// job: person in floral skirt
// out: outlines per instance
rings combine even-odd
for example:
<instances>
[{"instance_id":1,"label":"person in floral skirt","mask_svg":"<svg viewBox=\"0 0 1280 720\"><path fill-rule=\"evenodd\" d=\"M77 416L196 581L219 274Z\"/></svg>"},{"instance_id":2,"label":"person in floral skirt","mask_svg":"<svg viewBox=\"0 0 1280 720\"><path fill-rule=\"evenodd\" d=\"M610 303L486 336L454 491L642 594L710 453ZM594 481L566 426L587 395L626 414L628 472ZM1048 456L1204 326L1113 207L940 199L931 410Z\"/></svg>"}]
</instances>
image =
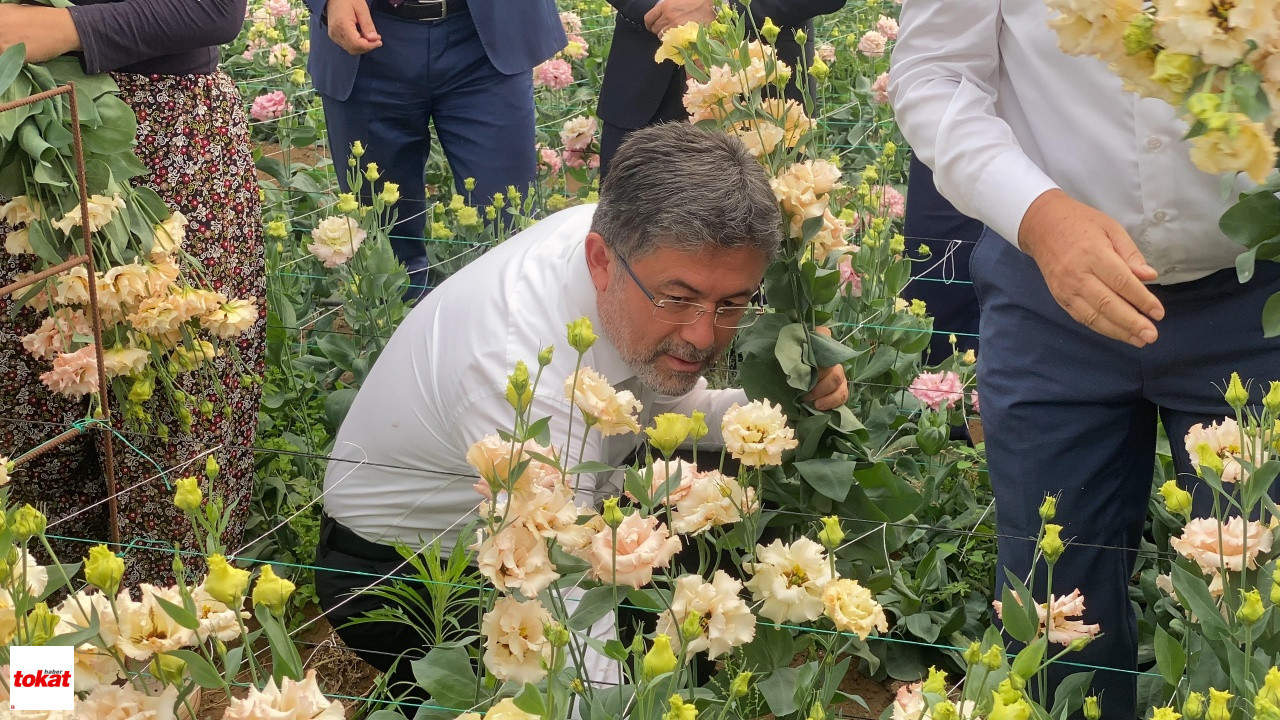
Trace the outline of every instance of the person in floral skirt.
<instances>
[{"instance_id":1,"label":"person in floral skirt","mask_svg":"<svg viewBox=\"0 0 1280 720\"><path fill-rule=\"evenodd\" d=\"M234 39L245 18L245 0L122 0L81 0L69 9L0 4L0 50L25 42L29 63L78 52L88 73L111 72L138 121L137 153L150 172L134 180L149 186L188 220L183 250L198 262L212 289L231 297L263 298L265 283L259 197L242 100L230 78L217 70L217 44ZM170 432L130 432L116 423L115 455L119 528L126 555L126 582L172 583L172 543L194 547L190 523L173 504L170 486L178 477L204 474L209 453L220 467L211 486L233 507L223 541L230 552L240 548L253 481L252 446L261 392L257 383L241 381L261 371L265 339L265 308L253 329L234 340L237 349L213 360L214 383L189 373L179 383L188 395L193 425L186 433L173 408L157 398L145 404L153 428L166 427ZM103 432L88 432L21 465L10 484L13 501L30 503L46 512L55 550L64 561L74 561L108 536L105 474L102 465ZM13 297L0 297L0 455L15 457L40 445L88 415L90 397L70 398L51 393L39 380L47 365L24 351L20 339L38 326L45 316L27 307L13 314ZM0 286L31 269L31 256L0 253ZM205 400L212 404L212 413L198 412ZM0 222L0 241L10 229Z\"/></svg>"}]
</instances>

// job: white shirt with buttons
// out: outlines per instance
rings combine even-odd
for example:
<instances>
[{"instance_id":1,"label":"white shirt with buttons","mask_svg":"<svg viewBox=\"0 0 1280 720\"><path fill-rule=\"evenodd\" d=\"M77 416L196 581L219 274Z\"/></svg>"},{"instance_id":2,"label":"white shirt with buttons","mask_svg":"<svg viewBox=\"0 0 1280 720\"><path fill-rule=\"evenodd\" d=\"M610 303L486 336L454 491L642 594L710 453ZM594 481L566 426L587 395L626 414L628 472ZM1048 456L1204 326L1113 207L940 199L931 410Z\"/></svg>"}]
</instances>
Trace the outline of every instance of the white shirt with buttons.
<instances>
[{"instance_id":1,"label":"white shirt with buttons","mask_svg":"<svg viewBox=\"0 0 1280 720\"><path fill-rule=\"evenodd\" d=\"M1185 124L1169 104L1125 92L1119 79L1097 58L1068 56L1059 50L1046 4L1035 0L904 0L888 88L898 121L913 150L935 171L935 185L961 212L979 219L1014 244L1023 215L1036 197L1054 187L1112 217L1125 227L1163 284L1192 280L1231 266L1243 248L1225 237L1217 226L1220 216L1251 183L1244 175L1228 180L1230 191L1224 199L1221 177L1198 171L1190 161Z\"/></svg>"},{"instance_id":2,"label":"white shirt with buttons","mask_svg":"<svg viewBox=\"0 0 1280 720\"><path fill-rule=\"evenodd\" d=\"M472 486L479 478L464 458L469 447L482 437L513 426L514 412L505 400L506 377L521 359L536 373L539 349L554 344L553 362L544 371L534 402L533 417L551 417L551 439L577 461L584 425L580 416L574 418L572 442L565 441L572 408L564 397L563 382L574 372L576 355L565 340L566 323L583 316L591 318L599 338L582 361L604 375L617 389L631 390L644 405L641 426L660 413L705 411L710 434L700 442L708 446L721 445L720 418L730 405L748 401L741 390L709 390L704 379L690 393L677 397L661 395L641 384L605 336L599 320L595 290L587 268L584 244L595 206L587 205L561 211L492 249L441 284L416 307L396 331L361 388L337 436L325 479L324 502L326 513L368 541L387 543L400 541L416 548L440 535L445 548L452 547L463 524L472 519L480 497ZM640 443L637 435L602 437L592 430L582 458L617 465ZM582 477L579 503L591 502L593 495L619 493L608 478Z\"/></svg>"}]
</instances>

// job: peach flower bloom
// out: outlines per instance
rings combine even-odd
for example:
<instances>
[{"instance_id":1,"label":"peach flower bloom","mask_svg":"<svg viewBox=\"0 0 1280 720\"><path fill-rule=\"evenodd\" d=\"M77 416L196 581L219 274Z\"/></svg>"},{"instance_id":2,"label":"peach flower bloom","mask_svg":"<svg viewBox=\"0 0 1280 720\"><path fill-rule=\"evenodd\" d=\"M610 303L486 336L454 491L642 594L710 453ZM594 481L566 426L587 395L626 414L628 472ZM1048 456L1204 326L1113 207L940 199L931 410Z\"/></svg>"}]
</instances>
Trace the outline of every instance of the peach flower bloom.
<instances>
[{"instance_id":1,"label":"peach flower bloom","mask_svg":"<svg viewBox=\"0 0 1280 720\"><path fill-rule=\"evenodd\" d=\"M223 720L343 720L345 713L342 703L325 697L318 687L315 669L309 669L303 681L295 681L287 677L283 678L278 686L273 678L268 680L262 691L251 687L244 698L232 698L223 714Z\"/></svg>"},{"instance_id":2,"label":"peach flower bloom","mask_svg":"<svg viewBox=\"0 0 1280 720\"><path fill-rule=\"evenodd\" d=\"M58 353L70 347L74 334L88 335L92 333L91 325L81 310L62 309L44 319L38 329L22 338L23 347L34 357L50 361Z\"/></svg>"},{"instance_id":3,"label":"peach flower bloom","mask_svg":"<svg viewBox=\"0 0 1280 720\"><path fill-rule=\"evenodd\" d=\"M740 596L744 585L721 570L716 570L709 583L698 575L685 575L676 580L670 609L659 616L655 633L669 635L674 648L684 647L686 663L696 653L706 651L709 658L714 659L729 652L735 647L748 643L756 636L756 618ZM699 615L701 631L699 635L685 644L680 628L695 611Z\"/></svg>"},{"instance_id":4,"label":"peach flower bloom","mask_svg":"<svg viewBox=\"0 0 1280 720\"><path fill-rule=\"evenodd\" d=\"M259 317L259 310L256 304L256 298L232 299L209 311L203 315L200 320L201 325L213 335L222 339L232 339L244 334L256 323Z\"/></svg>"},{"instance_id":5,"label":"peach flower bloom","mask_svg":"<svg viewBox=\"0 0 1280 720\"><path fill-rule=\"evenodd\" d=\"M1212 518L1196 518L1187 523L1181 535L1170 540L1171 547L1180 554L1194 561L1205 574L1217 574L1223 566L1230 571L1238 572L1245 568L1256 569L1258 555L1271 552L1273 542L1272 531L1268 526L1256 521L1246 522L1241 516L1231 518L1226 524Z\"/></svg>"},{"instance_id":6,"label":"peach flower bloom","mask_svg":"<svg viewBox=\"0 0 1280 720\"><path fill-rule=\"evenodd\" d=\"M639 588L651 582L655 568L665 568L682 546L680 538L670 536L668 529L655 517L634 513L625 517L616 530L606 527L595 535L591 542L589 561L590 565L589 576L602 582Z\"/></svg>"},{"instance_id":7,"label":"peach flower bloom","mask_svg":"<svg viewBox=\"0 0 1280 720\"><path fill-rule=\"evenodd\" d=\"M644 407L630 391L616 391L604 376L592 369L584 366L577 373L566 378L564 388L566 396L580 411L594 422L593 427L605 436L640 432L638 416Z\"/></svg>"},{"instance_id":8,"label":"peach flower bloom","mask_svg":"<svg viewBox=\"0 0 1280 720\"><path fill-rule=\"evenodd\" d=\"M753 467L779 465L782 461L781 457L783 452L797 447L798 443L794 436L794 431L788 426L780 404L775 406L766 401L755 400L742 407L735 403L725 413L722 420L722 429L726 450L746 466Z\"/></svg>"},{"instance_id":9,"label":"peach flower bloom","mask_svg":"<svg viewBox=\"0 0 1280 720\"><path fill-rule=\"evenodd\" d=\"M485 637L484 664L500 680L521 683L538 683L547 676L545 664L550 662L551 645L545 633L545 628L553 622L551 615L536 599L522 602L510 597L501 597L495 603L493 609L483 616L481 631Z\"/></svg>"},{"instance_id":10,"label":"peach flower bloom","mask_svg":"<svg viewBox=\"0 0 1280 720\"><path fill-rule=\"evenodd\" d=\"M529 441L517 445L496 435L489 435L472 444L466 455L466 461L479 473L481 480L474 485L478 493L491 500L495 497L494 492L529 493L535 486L550 489L565 484L565 478L558 469L532 457L531 452L549 458L554 458L557 452L556 448ZM522 463L526 463L519 477L511 478L512 470Z\"/></svg>"},{"instance_id":11,"label":"peach flower bloom","mask_svg":"<svg viewBox=\"0 0 1280 720\"><path fill-rule=\"evenodd\" d=\"M140 348L129 346L115 346L105 350L103 354L104 370L107 379L122 376L126 376L141 372L145 368L150 355L148 351Z\"/></svg>"},{"instance_id":12,"label":"peach flower bloom","mask_svg":"<svg viewBox=\"0 0 1280 720\"><path fill-rule=\"evenodd\" d=\"M478 569L496 588L505 593L518 589L527 597L534 597L553 583L559 576L549 556L546 541L539 533L522 523L508 524L494 535L482 530L477 532L477 542L467 548L476 552Z\"/></svg>"},{"instance_id":13,"label":"peach flower bloom","mask_svg":"<svg viewBox=\"0 0 1280 720\"><path fill-rule=\"evenodd\" d=\"M81 265L55 276L54 283L53 299L55 303L63 305L74 305L87 304L89 300L89 293L87 269Z\"/></svg>"},{"instance_id":14,"label":"peach flower bloom","mask_svg":"<svg viewBox=\"0 0 1280 720\"><path fill-rule=\"evenodd\" d=\"M824 613L830 618L838 631L855 633L863 640L873 631L888 632L888 623L882 607L874 598L871 592L854 579L831 579L823 592Z\"/></svg>"},{"instance_id":15,"label":"peach flower bloom","mask_svg":"<svg viewBox=\"0 0 1280 720\"><path fill-rule=\"evenodd\" d=\"M178 687L173 685L166 686L158 695L149 695L128 684L119 686L107 684L96 686L85 698L75 700L75 717L80 718L93 718L97 720L172 720L176 717L174 707L177 701Z\"/></svg>"},{"instance_id":16,"label":"peach flower bloom","mask_svg":"<svg viewBox=\"0 0 1280 720\"><path fill-rule=\"evenodd\" d=\"M59 354L53 361L53 368L41 375L41 380L51 391L71 397L78 397L98 391L97 365L94 345L88 345L72 353Z\"/></svg>"},{"instance_id":17,"label":"peach flower bloom","mask_svg":"<svg viewBox=\"0 0 1280 720\"><path fill-rule=\"evenodd\" d=\"M698 535L714 527L740 522L744 514L751 514L760 508L753 488L744 488L734 477L722 475L717 469L694 476L689 493L675 502L671 522L673 531L682 534Z\"/></svg>"},{"instance_id":18,"label":"peach flower bloom","mask_svg":"<svg viewBox=\"0 0 1280 720\"><path fill-rule=\"evenodd\" d=\"M1101 626L1097 624L1085 624L1081 619L1074 619L1083 614L1085 610L1085 600L1079 589L1075 589L1070 594L1051 597L1052 611L1047 609L1049 604L1039 603L1036 608L1041 630L1045 627L1047 617L1051 616L1051 625L1049 629L1048 639L1050 643L1066 646L1076 639L1094 637L1100 632ZM1002 617L1002 601L992 601L998 617Z\"/></svg>"}]
</instances>

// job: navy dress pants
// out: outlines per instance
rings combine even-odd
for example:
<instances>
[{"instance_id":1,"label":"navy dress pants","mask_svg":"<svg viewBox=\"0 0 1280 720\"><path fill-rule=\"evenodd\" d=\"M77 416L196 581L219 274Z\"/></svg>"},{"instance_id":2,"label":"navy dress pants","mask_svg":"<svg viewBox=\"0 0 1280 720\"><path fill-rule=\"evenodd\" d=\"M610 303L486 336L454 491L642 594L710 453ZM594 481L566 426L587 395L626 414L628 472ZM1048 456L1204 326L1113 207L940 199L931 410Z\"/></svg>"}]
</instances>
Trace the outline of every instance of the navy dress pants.
<instances>
[{"instance_id":1,"label":"navy dress pants","mask_svg":"<svg viewBox=\"0 0 1280 720\"><path fill-rule=\"evenodd\" d=\"M948 334L957 335L956 346L960 352L978 348L979 307L969 276L970 255L984 228L983 223L962 214L936 189L931 169L913 155L909 166L904 225L907 248L911 257L917 257L920 244L928 246L931 256L915 263L911 281L902 294L908 299L919 299L925 302L929 313L934 319L934 334L923 359L926 364L940 363L952 354Z\"/></svg>"},{"instance_id":2,"label":"navy dress pants","mask_svg":"<svg viewBox=\"0 0 1280 720\"><path fill-rule=\"evenodd\" d=\"M1068 547L1055 566L1052 592L1063 595L1079 587L1086 599L1085 622L1101 624L1102 637L1065 660L1116 669L1096 673L1094 689L1100 693L1104 719L1135 719L1137 619L1127 593L1152 489L1157 418L1165 425L1184 484L1191 470L1182 441L1191 424L1211 422L1233 413L1221 395L1232 371L1253 382L1251 401L1259 403L1269 381L1280 379L1280 338L1264 339L1260 317L1265 300L1280 287L1280 264L1260 261L1255 278L1241 286L1231 268L1188 283L1150 287L1167 309L1156 343L1140 349L1101 336L1074 321L1052 298L1034 260L988 229L972 254L971 273L981 307L982 350L978 362L978 383L999 532L999 564L1024 580L1031 572L1039 523L1038 508L1046 494L1059 495L1056 523L1063 525L1062 539L1083 544ZM1038 602L1044 600L1045 567L1036 568ZM1054 671L1059 678L1080 669L1059 665Z\"/></svg>"},{"instance_id":3,"label":"navy dress pants","mask_svg":"<svg viewBox=\"0 0 1280 720\"><path fill-rule=\"evenodd\" d=\"M377 162L382 180L399 183L401 196L391 240L396 254L410 272L411 284L420 285L426 282L427 259L424 233L430 219L424 187L424 172L431 145L433 125L454 176L455 190L481 209L492 201L493 195L515 185L523 194L536 178L535 119L531 71L505 76L494 67L480 41L471 16L465 12L451 14L441 21L410 21L375 11L374 20L384 45L362 56L353 90L347 101L322 95L332 154L341 187L347 189L347 161L351 144L359 139L367 150L360 163ZM463 186L465 178L475 178L475 189L468 193Z\"/></svg>"}]
</instances>

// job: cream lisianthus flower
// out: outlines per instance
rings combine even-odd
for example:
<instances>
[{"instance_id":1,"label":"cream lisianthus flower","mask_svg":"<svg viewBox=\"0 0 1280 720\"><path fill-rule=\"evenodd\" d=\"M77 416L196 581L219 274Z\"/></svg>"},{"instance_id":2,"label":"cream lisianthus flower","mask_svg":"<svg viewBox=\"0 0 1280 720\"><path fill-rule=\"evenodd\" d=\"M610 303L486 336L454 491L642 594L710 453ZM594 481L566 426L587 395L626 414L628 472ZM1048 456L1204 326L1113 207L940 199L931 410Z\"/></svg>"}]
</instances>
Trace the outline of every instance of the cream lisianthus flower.
<instances>
[{"instance_id":1,"label":"cream lisianthus flower","mask_svg":"<svg viewBox=\"0 0 1280 720\"><path fill-rule=\"evenodd\" d=\"M682 546L679 538L671 536L666 526L655 517L633 513L623 519L616 529L605 527L592 538L588 560L590 564L589 576L602 582L639 588L651 582L655 568L665 568Z\"/></svg>"},{"instance_id":2,"label":"cream lisianthus flower","mask_svg":"<svg viewBox=\"0 0 1280 720\"><path fill-rule=\"evenodd\" d=\"M805 134L813 130L818 122L807 116L802 105L794 100L786 100L779 98L767 98L762 101L762 110L782 124L784 131L783 142L790 148L797 147Z\"/></svg>"},{"instance_id":3,"label":"cream lisianthus flower","mask_svg":"<svg viewBox=\"0 0 1280 720\"><path fill-rule=\"evenodd\" d=\"M68 305L81 305L89 302L89 293L87 269L82 266L78 266L58 275L54 279L53 300L55 304Z\"/></svg>"},{"instance_id":4,"label":"cream lisianthus flower","mask_svg":"<svg viewBox=\"0 0 1280 720\"><path fill-rule=\"evenodd\" d=\"M1237 515L1224 524L1212 518L1197 518L1188 522L1179 536L1170 540L1171 547L1180 554L1195 562L1206 575L1217 574L1223 566L1230 571L1238 572L1245 568L1256 569L1258 555L1271 552L1273 543L1272 530L1266 525L1257 521L1246 521Z\"/></svg>"},{"instance_id":5,"label":"cream lisianthus flower","mask_svg":"<svg viewBox=\"0 0 1280 720\"><path fill-rule=\"evenodd\" d=\"M176 253L180 248L185 239L188 220L181 212L174 210L165 221L154 227L154 238L149 257L152 261L159 261Z\"/></svg>"},{"instance_id":6,"label":"cream lisianthus flower","mask_svg":"<svg viewBox=\"0 0 1280 720\"><path fill-rule=\"evenodd\" d=\"M1241 440L1242 436L1240 428L1236 420L1232 418L1225 418L1220 422L1214 422L1207 426L1197 423L1190 428L1184 439L1184 445L1194 469L1200 469L1202 452L1219 459L1223 463L1218 475L1222 481L1233 483L1240 482L1244 475L1240 460L1242 456ZM1246 437L1244 442L1248 443L1251 439ZM1259 464L1255 458L1255 464Z\"/></svg>"},{"instance_id":7,"label":"cream lisianthus flower","mask_svg":"<svg viewBox=\"0 0 1280 720\"><path fill-rule=\"evenodd\" d=\"M585 561L588 559L592 542L595 536L600 532L607 529L602 516L592 508L580 508L578 518L576 523L557 530L556 537L557 545L570 555Z\"/></svg>"},{"instance_id":8,"label":"cream lisianthus flower","mask_svg":"<svg viewBox=\"0 0 1280 720\"><path fill-rule=\"evenodd\" d=\"M560 532L575 524L580 510L575 506L573 490L565 485L549 489L535 486L528 492L509 494L503 498L481 504L480 515L511 523L521 523L545 538L557 537Z\"/></svg>"},{"instance_id":9,"label":"cream lisianthus flower","mask_svg":"<svg viewBox=\"0 0 1280 720\"><path fill-rule=\"evenodd\" d=\"M565 149L580 152L587 149L594 140L597 128L596 118L579 115L565 122L560 133L561 142Z\"/></svg>"},{"instance_id":10,"label":"cream lisianthus flower","mask_svg":"<svg viewBox=\"0 0 1280 720\"><path fill-rule=\"evenodd\" d=\"M477 542L468 548L476 552L478 569L500 592L509 593L518 589L527 597L534 597L557 579L559 575L549 556L545 539L536 531L522 523L513 523L505 526L494 535L482 530L477 533Z\"/></svg>"},{"instance_id":11,"label":"cream lisianthus flower","mask_svg":"<svg viewBox=\"0 0 1280 720\"><path fill-rule=\"evenodd\" d=\"M484 614L481 631L485 638L484 664L499 680L523 683L538 683L548 675L546 665L551 659L551 645L544 630L552 621L552 617L537 599L522 602L510 597L503 597L496 601L492 610Z\"/></svg>"},{"instance_id":12,"label":"cream lisianthus flower","mask_svg":"<svg viewBox=\"0 0 1280 720\"><path fill-rule=\"evenodd\" d=\"M137 330L149 336L156 337L168 334L178 329L182 325L183 320L178 310L172 303L168 297L153 297L143 299L136 310L127 316L129 323Z\"/></svg>"},{"instance_id":13,"label":"cream lisianthus flower","mask_svg":"<svg viewBox=\"0 0 1280 720\"><path fill-rule=\"evenodd\" d=\"M48 580L48 572L46 567L41 566L25 548L18 551L19 558L10 567L10 575L8 587L17 587L25 577L27 593L37 597L45 590Z\"/></svg>"},{"instance_id":14,"label":"cream lisianthus flower","mask_svg":"<svg viewBox=\"0 0 1280 720\"><path fill-rule=\"evenodd\" d=\"M136 660L148 660L154 654L194 645L197 640L196 633L184 627L168 615L155 599L161 598L182 607L183 602L179 589L174 587L161 588L145 583L140 586L143 598L139 603L131 600L127 591L122 591L117 599L119 637L116 645L125 655Z\"/></svg>"},{"instance_id":15,"label":"cream lisianthus flower","mask_svg":"<svg viewBox=\"0 0 1280 720\"><path fill-rule=\"evenodd\" d=\"M824 220L823 225L810 241L813 259L819 263L824 263L834 253L842 253L854 247L845 239L848 232L848 224L831 214L830 210L824 210L823 215Z\"/></svg>"},{"instance_id":16,"label":"cream lisianthus flower","mask_svg":"<svg viewBox=\"0 0 1280 720\"><path fill-rule=\"evenodd\" d=\"M739 595L742 590L742 583L721 570L716 570L710 582L705 582L701 576L687 575L677 578L670 608L659 616L655 633L669 635L675 648L684 647L686 663L696 653L706 651L709 658L714 659L753 639L756 631L756 618ZM692 613L697 613L700 620L701 633L691 640L685 641L680 630Z\"/></svg>"},{"instance_id":17,"label":"cream lisianthus flower","mask_svg":"<svg viewBox=\"0 0 1280 720\"><path fill-rule=\"evenodd\" d=\"M220 307L227 299L222 293L186 285L184 285L173 289L169 296L169 301L175 309L182 322L201 316Z\"/></svg>"},{"instance_id":18,"label":"cream lisianthus flower","mask_svg":"<svg viewBox=\"0 0 1280 720\"><path fill-rule=\"evenodd\" d=\"M113 267L103 273L99 285L100 302L121 304L134 310L145 298L152 294L147 267L137 263L131 263Z\"/></svg>"},{"instance_id":19,"label":"cream lisianthus flower","mask_svg":"<svg viewBox=\"0 0 1280 720\"><path fill-rule=\"evenodd\" d=\"M202 316L200 320L201 326L213 335L222 339L232 339L245 333L257 322L259 315L259 310L256 304L256 298L232 299L209 311Z\"/></svg>"},{"instance_id":20,"label":"cream lisianthus flower","mask_svg":"<svg viewBox=\"0 0 1280 720\"><path fill-rule=\"evenodd\" d=\"M367 237L367 234L353 218L342 216L331 216L321 221L311 232L313 242L306 247L316 257L321 260L326 268L336 267L349 261Z\"/></svg>"},{"instance_id":21,"label":"cream lisianthus flower","mask_svg":"<svg viewBox=\"0 0 1280 720\"><path fill-rule=\"evenodd\" d=\"M789 545L784 545L781 540L775 540L768 546L756 546L756 563L744 564L744 570L753 574L745 584L755 600L763 603L759 614L776 622L810 622L821 616L824 608L823 593L833 576L823 547L809 538L801 537Z\"/></svg>"},{"instance_id":22,"label":"cream lisianthus flower","mask_svg":"<svg viewBox=\"0 0 1280 720\"><path fill-rule=\"evenodd\" d=\"M735 403L723 416L722 429L726 451L747 466L768 466L781 464L781 456L784 451L795 448L798 444L792 429L788 427L780 404L775 406L765 401L756 400L742 407Z\"/></svg>"},{"instance_id":23,"label":"cream lisianthus flower","mask_svg":"<svg viewBox=\"0 0 1280 720\"><path fill-rule=\"evenodd\" d=\"M593 423L593 427L605 436L628 433L640 433L638 416L644 407L630 391L616 391L605 377L589 367L581 367L577 373L566 378L564 385L566 397Z\"/></svg>"},{"instance_id":24,"label":"cream lisianthus flower","mask_svg":"<svg viewBox=\"0 0 1280 720\"><path fill-rule=\"evenodd\" d=\"M30 242L29 230L25 228L11 229L6 236L4 245L5 251L11 254L34 254L34 249Z\"/></svg>"},{"instance_id":25,"label":"cream lisianthus flower","mask_svg":"<svg viewBox=\"0 0 1280 720\"><path fill-rule=\"evenodd\" d=\"M181 273L181 267L171 258L167 257L162 260L150 263L145 268L146 280L149 294L156 296L165 296L169 294Z\"/></svg>"},{"instance_id":26,"label":"cream lisianthus flower","mask_svg":"<svg viewBox=\"0 0 1280 720\"><path fill-rule=\"evenodd\" d=\"M119 636L115 613L107 596L95 589L91 592L81 591L69 596L52 611L60 618L55 632L59 635L68 634L90 627L92 614L96 612L100 639L107 647L114 646ZM84 643L76 647L74 654L74 683L76 692L87 692L101 685L113 683L124 676L118 660L106 650L91 643Z\"/></svg>"},{"instance_id":27,"label":"cream lisianthus flower","mask_svg":"<svg viewBox=\"0 0 1280 720\"><path fill-rule=\"evenodd\" d=\"M853 579L831 579L823 593L824 612L839 631L856 633L863 640L874 631L887 632L888 624L882 607L874 598L870 591Z\"/></svg>"},{"instance_id":28,"label":"cream lisianthus flower","mask_svg":"<svg viewBox=\"0 0 1280 720\"><path fill-rule=\"evenodd\" d=\"M14 602L10 593L6 590L0 588L0 643L9 644L13 639L16 629L16 611Z\"/></svg>"},{"instance_id":29,"label":"cream lisianthus flower","mask_svg":"<svg viewBox=\"0 0 1280 720\"><path fill-rule=\"evenodd\" d=\"M744 488L734 477L722 475L717 469L694 475L689 493L675 503L671 521L673 531L682 534L698 535L714 527L740 522L744 514L751 514L758 509L754 488Z\"/></svg>"},{"instance_id":30,"label":"cream lisianthus flower","mask_svg":"<svg viewBox=\"0 0 1280 720\"><path fill-rule=\"evenodd\" d=\"M1090 55L1108 59L1125 53L1123 37L1129 22L1143 9L1140 0L1047 0L1049 8L1059 13L1049 21L1050 27L1056 31L1060 48L1063 52L1074 55Z\"/></svg>"},{"instance_id":31,"label":"cream lisianthus flower","mask_svg":"<svg viewBox=\"0 0 1280 720\"><path fill-rule=\"evenodd\" d=\"M752 156L757 158L770 153L780 144L784 142L785 132L780 126L766 120L751 119L736 124L729 128L729 133L739 138Z\"/></svg>"},{"instance_id":32,"label":"cream lisianthus flower","mask_svg":"<svg viewBox=\"0 0 1280 720\"><path fill-rule=\"evenodd\" d=\"M301 682L285 677L278 686L273 678L268 680L265 686L260 690L251 687L244 698L232 698L223 714L223 720L343 720L345 713L342 703L325 697L318 686L315 669L309 669Z\"/></svg>"},{"instance_id":33,"label":"cream lisianthus flower","mask_svg":"<svg viewBox=\"0 0 1280 720\"><path fill-rule=\"evenodd\" d=\"M554 447L541 445L531 440L518 444L495 435L488 435L471 445L466 454L466 460L479 474L482 480L474 485L477 492L491 500L495 497L495 492L505 492L519 494L531 492L535 486L550 490L566 484L562 473L554 467L532 457L531 453L550 458L556 457L557 451ZM524 468L518 477L511 477L513 470L524 462Z\"/></svg>"},{"instance_id":34,"label":"cream lisianthus flower","mask_svg":"<svg viewBox=\"0 0 1280 720\"><path fill-rule=\"evenodd\" d=\"M0 204L0 222L8 223L13 229L38 220L42 215L42 210L39 201L29 196L23 195L14 197L4 204Z\"/></svg>"},{"instance_id":35,"label":"cream lisianthus flower","mask_svg":"<svg viewBox=\"0 0 1280 720\"><path fill-rule=\"evenodd\" d=\"M841 174L838 167L824 160L818 159L795 164L770 181L775 194L790 219L790 236L798 238L803 236L803 224L808 219L823 216L828 207L828 193L839 185Z\"/></svg>"},{"instance_id":36,"label":"cream lisianthus flower","mask_svg":"<svg viewBox=\"0 0 1280 720\"><path fill-rule=\"evenodd\" d=\"M681 25L667 29L661 36L661 44L655 55L655 62L661 63L666 60L670 60L679 65L684 65L684 58L680 51L693 45L697 41L700 25L697 21L690 21Z\"/></svg>"},{"instance_id":37,"label":"cream lisianthus flower","mask_svg":"<svg viewBox=\"0 0 1280 720\"><path fill-rule=\"evenodd\" d=\"M149 695L128 684L118 686L109 684L95 687L84 698L75 700L75 718L93 718L97 720L174 720L176 716L174 710L179 688L174 685L167 685L158 695Z\"/></svg>"},{"instance_id":38,"label":"cream lisianthus flower","mask_svg":"<svg viewBox=\"0 0 1280 720\"><path fill-rule=\"evenodd\" d=\"M114 346L103 351L104 373L108 379L122 376L126 376L141 372L146 366L150 353L143 349L131 346Z\"/></svg>"},{"instance_id":39,"label":"cream lisianthus flower","mask_svg":"<svg viewBox=\"0 0 1280 720\"><path fill-rule=\"evenodd\" d=\"M1261 45L1276 33L1276 0L1157 0L1155 35L1167 51L1201 57L1208 64L1230 67L1245 57L1251 41Z\"/></svg>"},{"instance_id":40,"label":"cream lisianthus flower","mask_svg":"<svg viewBox=\"0 0 1280 720\"><path fill-rule=\"evenodd\" d=\"M89 212L89 228L90 232L98 231L107 225L117 210L125 209L125 202L118 193L110 197L102 195L91 195L88 202ZM61 218L51 223L54 227L69 235L76 232L75 228L81 227L81 205L77 202L74 207Z\"/></svg>"},{"instance_id":41,"label":"cream lisianthus flower","mask_svg":"<svg viewBox=\"0 0 1280 720\"><path fill-rule=\"evenodd\" d=\"M1247 116L1237 113L1231 123L1235 128L1233 133L1230 127L1209 131L1191 139L1191 159L1198 169L1213 174L1233 172L1243 172L1256 182L1262 183L1276 166L1277 149L1270 135L1262 124L1251 120Z\"/></svg>"},{"instance_id":42,"label":"cream lisianthus flower","mask_svg":"<svg viewBox=\"0 0 1280 720\"><path fill-rule=\"evenodd\" d=\"M1085 607L1084 598L1079 589L1075 589L1072 593L1051 598L1051 610L1045 602L1036 605L1041 631L1045 628L1047 618L1052 617L1048 638L1050 643L1066 646L1076 639L1095 637L1101 630L1101 626L1097 624L1088 625L1076 618L1084 613ZM1002 617L1002 601L992 601L998 617Z\"/></svg>"},{"instance_id":43,"label":"cream lisianthus flower","mask_svg":"<svg viewBox=\"0 0 1280 720\"><path fill-rule=\"evenodd\" d=\"M212 636L227 643L240 636L240 628L236 611L224 603L212 597L202 585L193 589L192 596L196 609L196 616L199 626L196 631L197 636L202 642ZM248 619L252 614L242 610L239 614L240 619Z\"/></svg>"}]
</instances>

